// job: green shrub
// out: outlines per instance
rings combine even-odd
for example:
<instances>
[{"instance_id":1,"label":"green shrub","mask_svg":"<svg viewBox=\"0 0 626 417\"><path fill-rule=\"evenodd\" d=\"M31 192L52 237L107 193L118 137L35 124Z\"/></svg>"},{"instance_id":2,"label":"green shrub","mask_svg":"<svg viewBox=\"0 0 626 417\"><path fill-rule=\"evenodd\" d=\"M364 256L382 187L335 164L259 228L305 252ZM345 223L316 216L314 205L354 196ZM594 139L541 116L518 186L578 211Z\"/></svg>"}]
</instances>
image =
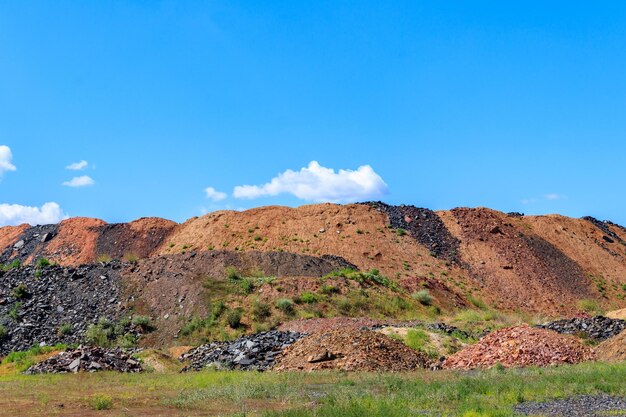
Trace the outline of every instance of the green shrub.
<instances>
[{"instance_id":1,"label":"green shrub","mask_svg":"<svg viewBox=\"0 0 626 417\"><path fill-rule=\"evenodd\" d=\"M94 410L108 410L112 408L113 402L111 396L101 395L95 395L89 399L89 403L90 407Z\"/></svg>"},{"instance_id":2,"label":"green shrub","mask_svg":"<svg viewBox=\"0 0 626 417\"><path fill-rule=\"evenodd\" d=\"M226 277L231 280L238 280L242 278L242 277L238 269L233 266L229 266L225 268L224 272Z\"/></svg>"},{"instance_id":3,"label":"green shrub","mask_svg":"<svg viewBox=\"0 0 626 417\"><path fill-rule=\"evenodd\" d=\"M12 296L17 299L22 299L27 297L28 295L28 290L26 285L22 283L12 289Z\"/></svg>"},{"instance_id":4,"label":"green shrub","mask_svg":"<svg viewBox=\"0 0 626 417\"><path fill-rule=\"evenodd\" d=\"M482 300L469 295L467 298L470 303L476 307L482 310L487 310L487 306L485 302Z\"/></svg>"},{"instance_id":5,"label":"green shrub","mask_svg":"<svg viewBox=\"0 0 626 417\"><path fill-rule=\"evenodd\" d=\"M256 321L262 321L266 319L271 316L271 308L269 304L262 302L258 300L255 300L252 306L252 318Z\"/></svg>"},{"instance_id":6,"label":"green shrub","mask_svg":"<svg viewBox=\"0 0 626 417\"><path fill-rule=\"evenodd\" d=\"M12 263L6 264L0 264L0 269L2 269L4 271L8 271L12 269L18 269L21 265L21 260L17 259L16 259L11 262Z\"/></svg>"},{"instance_id":7,"label":"green shrub","mask_svg":"<svg viewBox=\"0 0 626 417\"><path fill-rule=\"evenodd\" d=\"M211 312L211 320L215 321L216 320L225 312L227 308L226 304L222 301L218 301L218 302L212 305Z\"/></svg>"},{"instance_id":8,"label":"green shrub","mask_svg":"<svg viewBox=\"0 0 626 417\"><path fill-rule=\"evenodd\" d=\"M239 328L241 324L242 314L242 310L240 309L234 309L229 312L227 316L227 322L230 327L234 329Z\"/></svg>"},{"instance_id":9,"label":"green shrub","mask_svg":"<svg viewBox=\"0 0 626 417\"><path fill-rule=\"evenodd\" d=\"M313 293L309 292L304 292L300 295L300 299L302 303L310 304L317 303L319 300L317 295Z\"/></svg>"},{"instance_id":10,"label":"green shrub","mask_svg":"<svg viewBox=\"0 0 626 417\"><path fill-rule=\"evenodd\" d=\"M36 261L35 266L37 268L42 268L50 266L51 264L48 259L44 258L40 258Z\"/></svg>"},{"instance_id":11,"label":"green shrub","mask_svg":"<svg viewBox=\"0 0 626 417\"><path fill-rule=\"evenodd\" d=\"M428 306L432 304L433 299L428 290L424 289L426 290L421 290L412 294L412 297L417 301L423 305Z\"/></svg>"},{"instance_id":12,"label":"green shrub","mask_svg":"<svg viewBox=\"0 0 626 417\"><path fill-rule=\"evenodd\" d=\"M320 291L323 294L327 295L334 294L339 292L339 289L336 287L332 285L325 285L325 284L321 286Z\"/></svg>"},{"instance_id":13,"label":"green shrub","mask_svg":"<svg viewBox=\"0 0 626 417\"><path fill-rule=\"evenodd\" d=\"M57 335L61 337L61 336L65 336L71 334L73 330L73 326L69 323L64 323L58 328Z\"/></svg>"},{"instance_id":14,"label":"green shrub","mask_svg":"<svg viewBox=\"0 0 626 417\"><path fill-rule=\"evenodd\" d=\"M133 317L131 322L133 326L138 327L145 331L150 330L152 329L150 316L149 318L148 316L137 315Z\"/></svg>"},{"instance_id":15,"label":"green shrub","mask_svg":"<svg viewBox=\"0 0 626 417\"><path fill-rule=\"evenodd\" d=\"M130 333L125 333L117 338L115 342L116 345L122 348L129 349L136 347L138 342L137 338L134 334Z\"/></svg>"},{"instance_id":16,"label":"green shrub","mask_svg":"<svg viewBox=\"0 0 626 417\"><path fill-rule=\"evenodd\" d=\"M244 294L250 294L255 291L254 290L254 285L253 281L249 278L242 278L240 282L240 286Z\"/></svg>"},{"instance_id":17,"label":"green shrub","mask_svg":"<svg viewBox=\"0 0 626 417\"><path fill-rule=\"evenodd\" d=\"M2 325L0 325L0 341L4 340L8 336L8 332L4 326Z\"/></svg>"},{"instance_id":18,"label":"green shrub","mask_svg":"<svg viewBox=\"0 0 626 417\"><path fill-rule=\"evenodd\" d=\"M386 277L380 274L379 269L371 269L366 272L358 271L351 268L345 268L338 271L331 272L324 277L325 278L341 277L359 282L360 283L373 283L387 287L395 290L397 286Z\"/></svg>"},{"instance_id":19,"label":"green shrub","mask_svg":"<svg viewBox=\"0 0 626 417\"><path fill-rule=\"evenodd\" d=\"M397 235L399 236L403 236L407 234L407 231L405 229L401 228L397 228L396 231Z\"/></svg>"},{"instance_id":20,"label":"green shrub","mask_svg":"<svg viewBox=\"0 0 626 417\"><path fill-rule=\"evenodd\" d=\"M9 309L8 316L15 321L17 321L19 317L19 311L22 305L22 303L21 302L17 302Z\"/></svg>"},{"instance_id":21,"label":"green shrub","mask_svg":"<svg viewBox=\"0 0 626 417\"><path fill-rule=\"evenodd\" d=\"M292 314L294 311L293 302L292 300L287 298L282 298L284 299L278 299L276 302L276 308L277 308L282 311L286 314Z\"/></svg>"}]
</instances>

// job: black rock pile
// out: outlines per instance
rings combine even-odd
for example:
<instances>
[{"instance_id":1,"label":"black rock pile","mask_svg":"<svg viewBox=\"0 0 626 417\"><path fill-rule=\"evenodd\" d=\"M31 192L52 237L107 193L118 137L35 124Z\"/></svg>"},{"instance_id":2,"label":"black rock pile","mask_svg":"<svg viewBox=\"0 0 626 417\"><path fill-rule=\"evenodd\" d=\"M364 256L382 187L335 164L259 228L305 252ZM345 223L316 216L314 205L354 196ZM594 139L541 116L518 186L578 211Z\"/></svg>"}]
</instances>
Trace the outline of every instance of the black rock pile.
<instances>
[{"instance_id":1,"label":"black rock pile","mask_svg":"<svg viewBox=\"0 0 626 417\"><path fill-rule=\"evenodd\" d=\"M60 353L27 369L24 373L29 374L54 373L76 373L80 371L86 372L109 371L115 371L129 373L141 372L143 370L140 362L132 357L133 352L120 349L105 349L97 347L80 347L77 349Z\"/></svg>"},{"instance_id":2,"label":"black rock pile","mask_svg":"<svg viewBox=\"0 0 626 417\"><path fill-rule=\"evenodd\" d=\"M274 364L276 356L280 354L284 348L306 335L295 332L283 332L274 330L251 335L244 336L229 342L218 342L202 345L181 356L179 360L190 363L182 371L200 370L208 366L214 366L219 369L257 370L262 371L271 368Z\"/></svg>"},{"instance_id":3,"label":"black rock pile","mask_svg":"<svg viewBox=\"0 0 626 417\"><path fill-rule=\"evenodd\" d=\"M0 340L0 356L12 351L25 350L37 344L53 345L58 343L77 344L82 342L86 331L90 324L95 323L101 318L115 320L123 314L119 298L120 288L120 272L121 264L114 262L105 265L96 264L70 268L55 266L26 266L0 272L0 325L4 330L4 335Z\"/></svg>"},{"instance_id":4,"label":"black rock pile","mask_svg":"<svg viewBox=\"0 0 626 417\"><path fill-rule=\"evenodd\" d=\"M608 318L600 315L590 318L580 318L564 319L547 323L536 327L552 330L562 334L573 334L583 335L589 339L604 340L617 335L626 329L626 321L618 319Z\"/></svg>"},{"instance_id":5,"label":"black rock pile","mask_svg":"<svg viewBox=\"0 0 626 417\"><path fill-rule=\"evenodd\" d=\"M461 263L459 256L459 241L448 230L444 223L434 211L428 209L407 205L394 206L379 202L367 202L366 204L388 215L390 227L396 229L404 229L419 243L427 247L433 255L438 258L457 263Z\"/></svg>"}]
</instances>

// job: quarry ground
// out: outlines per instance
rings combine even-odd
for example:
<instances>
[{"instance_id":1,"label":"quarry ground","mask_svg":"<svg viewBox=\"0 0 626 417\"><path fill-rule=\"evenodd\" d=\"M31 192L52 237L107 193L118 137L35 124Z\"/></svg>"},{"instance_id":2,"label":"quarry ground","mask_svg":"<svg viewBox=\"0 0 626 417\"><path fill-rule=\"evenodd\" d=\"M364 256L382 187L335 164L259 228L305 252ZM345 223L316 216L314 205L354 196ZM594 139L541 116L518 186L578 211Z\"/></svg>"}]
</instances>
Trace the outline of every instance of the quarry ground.
<instances>
[{"instance_id":1,"label":"quarry ground","mask_svg":"<svg viewBox=\"0 0 626 417\"><path fill-rule=\"evenodd\" d=\"M438 372L420 371L408 373L345 373L337 372L293 373L222 372L206 371L182 374L175 371L139 374L99 373L95 374L26 376L17 374L0 376L0 409L3 415L36 416L244 416L417 416L512 416L514 407L526 403L586 395L626 397L626 364L587 363L543 369L535 368L463 372L445 371ZM623 415L623 409L621 414L615 411L602 415Z\"/></svg>"}]
</instances>

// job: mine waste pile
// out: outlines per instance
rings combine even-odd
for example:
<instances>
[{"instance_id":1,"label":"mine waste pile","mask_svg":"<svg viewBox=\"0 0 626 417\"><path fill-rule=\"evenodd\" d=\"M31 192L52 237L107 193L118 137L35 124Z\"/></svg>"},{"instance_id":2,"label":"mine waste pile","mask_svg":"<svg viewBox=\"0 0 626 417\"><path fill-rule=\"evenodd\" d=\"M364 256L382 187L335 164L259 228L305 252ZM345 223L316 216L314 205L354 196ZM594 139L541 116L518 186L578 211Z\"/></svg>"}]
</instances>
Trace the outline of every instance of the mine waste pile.
<instances>
[{"instance_id":1,"label":"mine waste pile","mask_svg":"<svg viewBox=\"0 0 626 417\"><path fill-rule=\"evenodd\" d=\"M123 266L118 262L100 263L75 267L65 267L50 265L44 262L39 264L23 266L5 271L0 270L0 324L7 334L0 341L0 355L5 355L12 351L22 351L39 344L54 345L59 343L72 344L82 343L88 327L102 318L116 320L124 314L120 297L120 270Z\"/></svg>"},{"instance_id":2,"label":"mine waste pile","mask_svg":"<svg viewBox=\"0 0 626 417\"><path fill-rule=\"evenodd\" d=\"M443 364L445 369L465 369L488 368L500 365L505 367L546 366L562 364L572 364L595 359L593 350L574 336L562 335L550 330L534 328L526 325L502 329L489 334L476 343L447 358Z\"/></svg>"},{"instance_id":3,"label":"mine waste pile","mask_svg":"<svg viewBox=\"0 0 626 417\"><path fill-rule=\"evenodd\" d=\"M229 342L215 342L199 346L181 356L180 360L188 364L182 371L199 370L209 366L219 369L231 369L264 371L273 367L276 358L284 349L306 335L295 332L269 331L238 338Z\"/></svg>"},{"instance_id":4,"label":"mine waste pile","mask_svg":"<svg viewBox=\"0 0 626 417\"><path fill-rule=\"evenodd\" d=\"M562 334L568 334L584 336L586 338L598 340L606 340L619 334L626 329L626 321L621 319L615 319L599 315L594 317L588 317L565 319L554 321L536 327L552 330Z\"/></svg>"},{"instance_id":5,"label":"mine waste pile","mask_svg":"<svg viewBox=\"0 0 626 417\"><path fill-rule=\"evenodd\" d=\"M24 373L29 374L52 373L76 373L80 371L86 372L109 371L114 371L126 373L135 373L143 370L140 362L132 357L133 351L129 351L117 348L115 349L105 349L97 347L79 347L78 349L65 351L58 354L29 368Z\"/></svg>"},{"instance_id":6,"label":"mine waste pile","mask_svg":"<svg viewBox=\"0 0 626 417\"><path fill-rule=\"evenodd\" d=\"M412 349L400 342L378 333L367 330L343 329L331 331L327 333L317 333L304 338L285 348L283 354L279 356L274 369L278 371L301 370L310 371L314 370L335 369L347 371L405 371L431 367L431 362L425 354Z\"/></svg>"}]
</instances>

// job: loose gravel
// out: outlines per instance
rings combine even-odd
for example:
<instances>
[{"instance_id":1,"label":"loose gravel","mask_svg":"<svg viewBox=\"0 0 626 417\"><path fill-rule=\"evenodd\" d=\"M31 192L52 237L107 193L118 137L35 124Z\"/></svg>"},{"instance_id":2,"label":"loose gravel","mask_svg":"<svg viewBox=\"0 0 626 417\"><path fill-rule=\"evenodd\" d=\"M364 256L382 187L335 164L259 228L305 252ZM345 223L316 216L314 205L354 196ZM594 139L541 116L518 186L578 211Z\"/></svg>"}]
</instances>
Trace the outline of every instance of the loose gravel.
<instances>
[{"instance_id":1,"label":"loose gravel","mask_svg":"<svg viewBox=\"0 0 626 417\"><path fill-rule=\"evenodd\" d=\"M543 416L583 417L598 416L626 416L626 398L614 397L606 395L586 395L540 403L532 402L520 404L514 408L514 412L522 415Z\"/></svg>"}]
</instances>

